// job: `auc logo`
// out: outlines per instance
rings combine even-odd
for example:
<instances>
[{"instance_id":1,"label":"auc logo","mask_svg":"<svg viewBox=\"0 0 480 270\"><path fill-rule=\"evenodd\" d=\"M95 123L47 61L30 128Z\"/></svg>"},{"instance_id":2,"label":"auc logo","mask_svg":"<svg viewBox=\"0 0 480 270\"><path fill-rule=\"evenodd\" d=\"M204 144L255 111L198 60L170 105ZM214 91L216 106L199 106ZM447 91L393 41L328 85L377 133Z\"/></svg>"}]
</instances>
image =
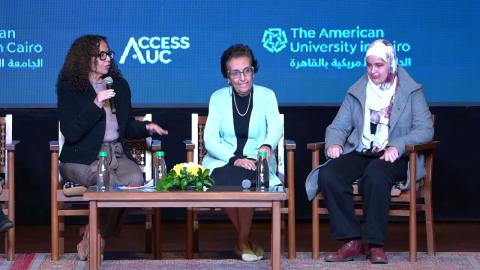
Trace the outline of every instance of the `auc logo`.
<instances>
[{"instance_id":1,"label":"auc logo","mask_svg":"<svg viewBox=\"0 0 480 270\"><path fill-rule=\"evenodd\" d=\"M288 42L285 31L280 28L268 28L266 31L265 29L262 40L263 47L267 49L269 52L274 53L278 53L284 49L285 48L286 48Z\"/></svg>"},{"instance_id":2,"label":"auc logo","mask_svg":"<svg viewBox=\"0 0 480 270\"><path fill-rule=\"evenodd\" d=\"M171 56L173 50L177 50L181 49L185 50L190 48L190 42L189 37L185 36L180 37L176 36L170 37L163 37L155 36L151 37L143 36L137 39L131 36L120 58L119 63L124 65L130 54L130 58L137 61L141 64L154 64L158 63L169 64L172 60Z\"/></svg>"}]
</instances>

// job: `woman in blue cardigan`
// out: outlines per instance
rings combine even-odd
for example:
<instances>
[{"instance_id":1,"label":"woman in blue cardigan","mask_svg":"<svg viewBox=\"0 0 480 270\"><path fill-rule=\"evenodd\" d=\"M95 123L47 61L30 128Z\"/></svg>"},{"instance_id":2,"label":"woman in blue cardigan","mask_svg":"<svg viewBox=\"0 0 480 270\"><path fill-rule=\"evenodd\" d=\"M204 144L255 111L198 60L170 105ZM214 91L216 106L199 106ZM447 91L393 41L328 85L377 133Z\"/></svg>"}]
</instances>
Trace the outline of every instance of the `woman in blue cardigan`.
<instances>
[{"instance_id":1,"label":"woman in blue cardigan","mask_svg":"<svg viewBox=\"0 0 480 270\"><path fill-rule=\"evenodd\" d=\"M281 183L276 174L276 163L271 151L275 150L282 134L282 127L276 98L274 92L267 88L253 84L254 75L258 70L258 64L250 48L245 45L238 44L230 47L223 54L221 58L221 71L230 86L217 90L212 94L209 105L209 114L205 129L204 139L207 152L202 165L210 170L212 177L218 185L240 186L243 179L255 180L256 176L256 161L259 151L266 151L269 159L270 167L270 185ZM236 251L244 261L256 261L263 258L263 249L251 242L249 238L254 210L253 208L226 208L225 211L236 229L238 236Z\"/></svg>"}]
</instances>

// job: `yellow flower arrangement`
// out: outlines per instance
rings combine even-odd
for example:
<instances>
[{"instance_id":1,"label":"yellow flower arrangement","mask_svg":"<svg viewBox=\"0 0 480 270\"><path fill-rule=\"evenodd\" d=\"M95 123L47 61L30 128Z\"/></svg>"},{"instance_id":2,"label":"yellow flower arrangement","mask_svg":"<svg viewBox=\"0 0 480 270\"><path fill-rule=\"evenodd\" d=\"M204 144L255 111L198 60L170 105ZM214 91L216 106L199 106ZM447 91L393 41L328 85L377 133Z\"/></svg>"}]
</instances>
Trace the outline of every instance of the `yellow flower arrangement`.
<instances>
[{"instance_id":1,"label":"yellow flower arrangement","mask_svg":"<svg viewBox=\"0 0 480 270\"><path fill-rule=\"evenodd\" d=\"M185 190L191 187L198 191L204 190L209 188L214 185L214 180L210 177L208 169L205 169L200 165L191 162L189 163L184 163L176 164L166 175L166 176L157 183L157 190L161 191L164 190L169 190L175 188Z\"/></svg>"}]
</instances>

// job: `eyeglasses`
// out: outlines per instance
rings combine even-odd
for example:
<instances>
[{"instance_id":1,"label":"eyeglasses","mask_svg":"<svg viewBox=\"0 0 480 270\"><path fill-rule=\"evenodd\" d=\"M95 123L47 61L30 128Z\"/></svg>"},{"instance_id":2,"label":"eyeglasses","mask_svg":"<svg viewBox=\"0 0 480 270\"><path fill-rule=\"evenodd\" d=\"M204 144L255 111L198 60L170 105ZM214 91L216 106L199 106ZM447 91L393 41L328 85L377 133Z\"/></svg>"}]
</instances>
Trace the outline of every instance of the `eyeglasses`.
<instances>
[{"instance_id":1,"label":"eyeglasses","mask_svg":"<svg viewBox=\"0 0 480 270\"><path fill-rule=\"evenodd\" d=\"M254 67L247 67L242 71L236 70L232 70L228 71L228 76L233 79L237 79L241 78L242 73L244 77L251 77L254 72Z\"/></svg>"},{"instance_id":2,"label":"eyeglasses","mask_svg":"<svg viewBox=\"0 0 480 270\"><path fill-rule=\"evenodd\" d=\"M111 60L112 59L114 58L115 52L113 51L104 52L106 51L100 51L97 56L98 57L99 57L101 61L106 60L107 56L109 56Z\"/></svg>"}]
</instances>

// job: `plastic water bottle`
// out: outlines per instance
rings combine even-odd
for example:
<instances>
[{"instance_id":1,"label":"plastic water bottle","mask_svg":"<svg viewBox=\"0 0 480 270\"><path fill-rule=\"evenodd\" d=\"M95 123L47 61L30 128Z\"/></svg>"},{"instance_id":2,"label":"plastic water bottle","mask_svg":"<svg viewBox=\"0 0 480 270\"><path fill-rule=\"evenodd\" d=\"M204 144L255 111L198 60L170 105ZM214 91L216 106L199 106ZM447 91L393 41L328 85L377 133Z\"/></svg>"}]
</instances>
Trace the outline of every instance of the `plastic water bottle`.
<instances>
[{"instance_id":1,"label":"plastic water bottle","mask_svg":"<svg viewBox=\"0 0 480 270\"><path fill-rule=\"evenodd\" d=\"M110 178L109 171L108 156L108 152L104 151L100 151L102 152L99 152L99 158L98 169L97 174L98 172L97 179L97 191L108 191L110 188Z\"/></svg>"},{"instance_id":2,"label":"plastic water bottle","mask_svg":"<svg viewBox=\"0 0 480 270\"><path fill-rule=\"evenodd\" d=\"M259 152L259 157L257 163L257 183L256 183L258 192L259 191L267 191L269 187L269 165L266 152L262 151L263 152Z\"/></svg>"},{"instance_id":3,"label":"plastic water bottle","mask_svg":"<svg viewBox=\"0 0 480 270\"><path fill-rule=\"evenodd\" d=\"M157 160L156 165L154 169L154 177L153 186L156 188L158 181L162 180L165 175L167 174L167 170L165 160L165 155L164 151L157 151L156 154L156 158Z\"/></svg>"}]
</instances>

